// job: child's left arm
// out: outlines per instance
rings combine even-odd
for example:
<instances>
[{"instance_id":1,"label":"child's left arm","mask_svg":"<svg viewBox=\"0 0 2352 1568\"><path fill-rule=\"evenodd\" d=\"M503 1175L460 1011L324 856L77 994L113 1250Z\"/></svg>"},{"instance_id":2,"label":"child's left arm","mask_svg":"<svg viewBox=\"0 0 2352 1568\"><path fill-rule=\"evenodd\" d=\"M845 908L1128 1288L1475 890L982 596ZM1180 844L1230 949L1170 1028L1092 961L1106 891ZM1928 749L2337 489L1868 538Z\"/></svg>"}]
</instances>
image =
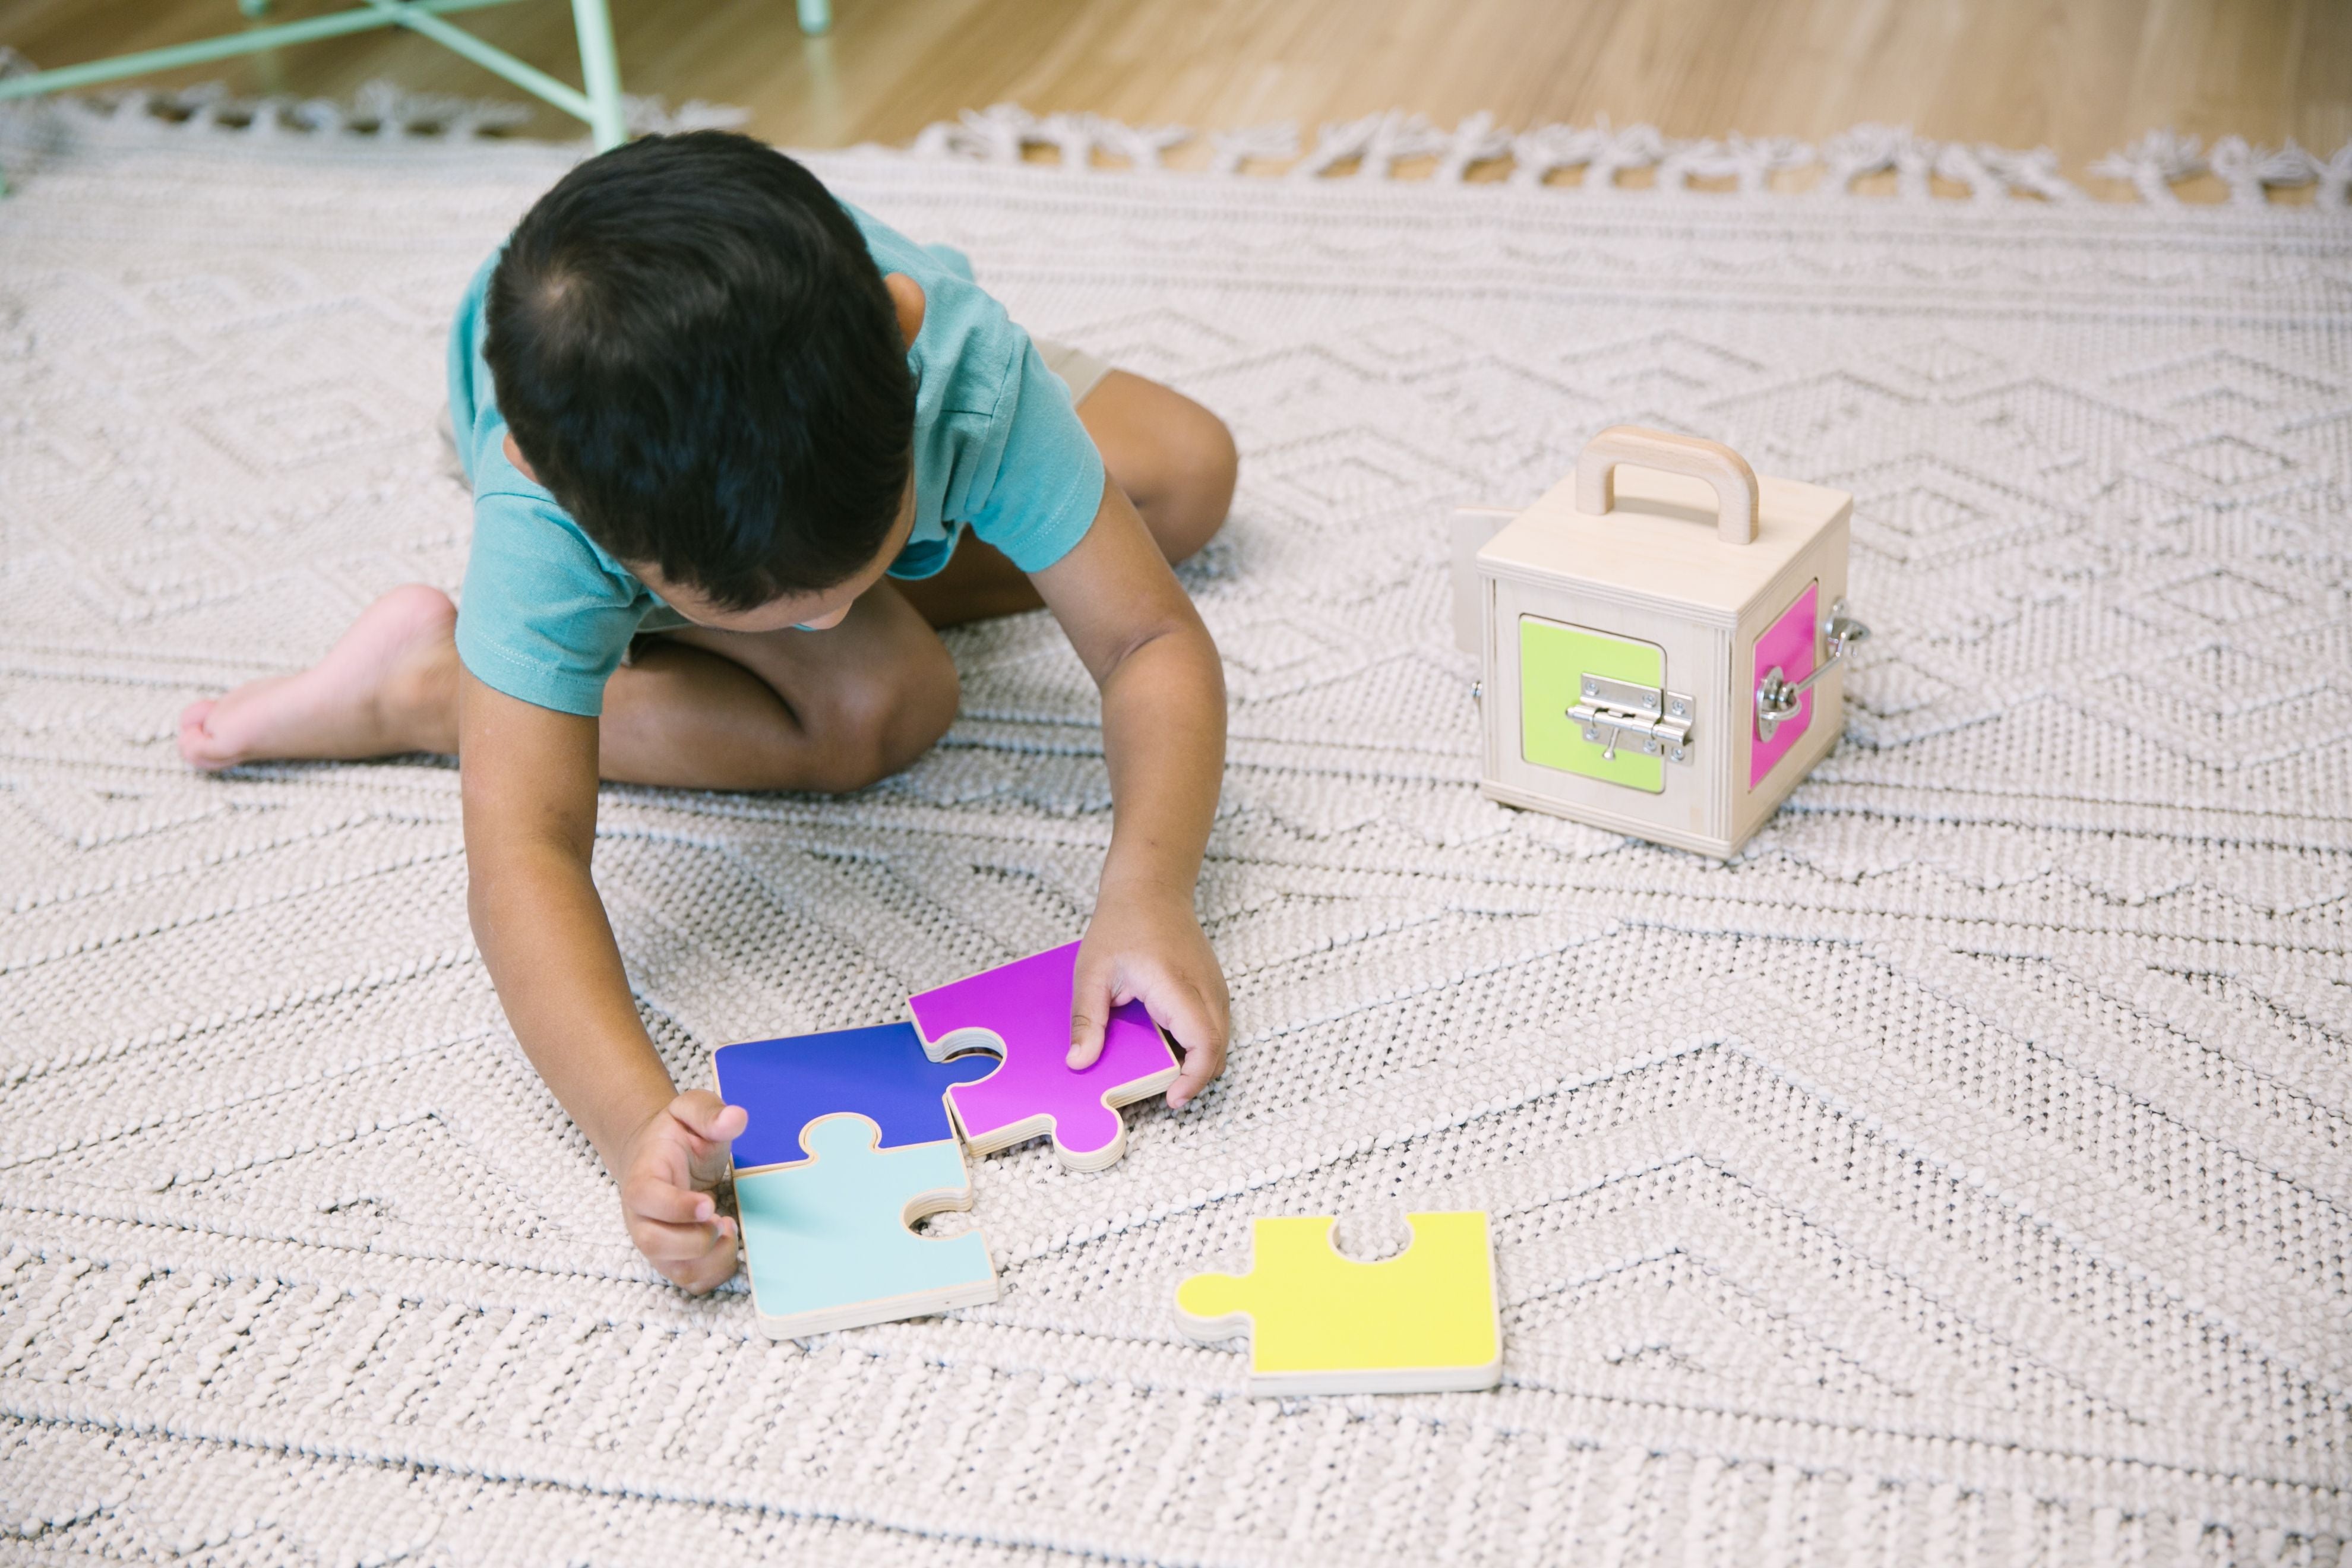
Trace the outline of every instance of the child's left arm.
<instances>
[{"instance_id":1,"label":"child's left arm","mask_svg":"<svg viewBox=\"0 0 2352 1568\"><path fill-rule=\"evenodd\" d=\"M1104 743L1113 797L1113 832L1094 911L1076 963L1069 1064L1081 1068L1097 1059L1110 1007L1138 998L1186 1051L1181 1073L1166 1096L1171 1107L1188 1103L1223 1068L1229 1036L1228 1000L1224 979L1194 913L1193 895L1220 790L1224 756L1225 696L1220 658L1202 620L1125 494L1108 480L1089 531L1060 560L1032 579L1099 687Z\"/></svg>"}]
</instances>

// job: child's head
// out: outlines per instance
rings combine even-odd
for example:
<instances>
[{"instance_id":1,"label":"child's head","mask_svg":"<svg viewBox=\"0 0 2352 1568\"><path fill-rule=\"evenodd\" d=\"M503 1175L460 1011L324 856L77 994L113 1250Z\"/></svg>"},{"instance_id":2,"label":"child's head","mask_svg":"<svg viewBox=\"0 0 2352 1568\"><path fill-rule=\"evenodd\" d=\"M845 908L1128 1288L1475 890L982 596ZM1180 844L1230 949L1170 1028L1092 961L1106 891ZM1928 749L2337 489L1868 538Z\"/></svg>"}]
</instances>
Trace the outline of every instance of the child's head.
<instances>
[{"instance_id":1,"label":"child's head","mask_svg":"<svg viewBox=\"0 0 2352 1568\"><path fill-rule=\"evenodd\" d=\"M641 139L581 163L537 202L517 228L489 282L487 351L500 410L531 471L604 549L722 609L739 611L839 585L870 569L898 526L908 490L915 395L898 311L851 217L802 165L746 136L706 132Z\"/></svg>"}]
</instances>

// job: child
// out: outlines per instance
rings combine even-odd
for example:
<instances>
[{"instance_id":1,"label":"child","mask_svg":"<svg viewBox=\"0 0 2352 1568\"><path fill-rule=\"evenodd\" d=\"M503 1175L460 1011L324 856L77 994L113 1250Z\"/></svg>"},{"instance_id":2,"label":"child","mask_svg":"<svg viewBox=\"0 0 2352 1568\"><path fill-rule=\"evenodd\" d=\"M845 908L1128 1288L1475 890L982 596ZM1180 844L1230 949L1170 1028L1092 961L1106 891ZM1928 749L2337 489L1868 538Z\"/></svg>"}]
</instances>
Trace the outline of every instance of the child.
<instances>
[{"instance_id":1,"label":"child","mask_svg":"<svg viewBox=\"0 0 2352 1568\"><path fill-rule=\"evenodd\" d=\"M475 530L461 605L415 584L370 605L316 668L191 705L180 722L182 755L205 770L262 758L357 758L428 750L459 755L472 928L511 1025L530 1059L614 1173L632 1240L670 1280L700 1292L732 1274L735 1239L711 1195L744 1114L705 1089L677 1092L640 1023L590 870L599 779L717 789L854 791L908 764L942 735L958 709L958 677L932 627L1037 606L1050 607L1099 688L1115 827L1077 964L1070 1062L1093 1061L1110 1005L1139 997L1187 1052L1169 1103L1184 1105L1222 1068L1228 994L1192 903L1223 764L1224 697L1217 651L1168 564L1196 551L1223 523L1234 479L1235 452L1222 423L1175 392L1031 340L972 279L960 254L926 249L832 197L805 168L747 137L705 132L640 140L582 163L542 197L473 282L452 331L448 390L456 440L475 489Z\"/></svg>"}]
</instances>

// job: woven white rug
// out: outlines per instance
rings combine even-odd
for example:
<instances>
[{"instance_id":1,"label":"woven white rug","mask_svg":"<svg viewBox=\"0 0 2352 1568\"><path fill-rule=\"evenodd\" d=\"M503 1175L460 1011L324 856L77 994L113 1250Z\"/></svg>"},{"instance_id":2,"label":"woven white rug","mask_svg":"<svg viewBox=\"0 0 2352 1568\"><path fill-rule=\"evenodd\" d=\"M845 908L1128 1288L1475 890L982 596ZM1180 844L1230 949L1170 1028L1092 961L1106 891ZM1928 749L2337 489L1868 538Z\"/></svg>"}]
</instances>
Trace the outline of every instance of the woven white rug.
<instances>
[{"instance_id":1,"label":"woven white rug","mask_svg":"<svg viewBox=\"0 0 2352 1568\"><path fill-rule=\"evenodd\" d=\"M572 153L516 144L110 121L63 109L12 123L0 234L0 1558L328 1563L1001 1562L2180 1564L2341 1563L2352 1521L2352 224L2340 212L2092 206L2000 197L2032 173L1988 174L1976 203L1057 173L971 161L1054 133L1001 119L929 139L930 155L818 158L841 189L915 234L962 245L1022 320L1182 387L1227 416L1245 455L1234 524L1188 579L1228 659L1234 756L1200 899L1235 996L1232 1069L1193 1112L1140 1111L1123 1164L1072 1176L1035 1147L977 1163L978 1215L1003 1264L1003 1300L948 1318L771 1345L740 1292L696 1302L657 1283L625 1245L607 1182L514 1047L467 932L456 773L431 763L184 772L169 738L185 700L314 658L370 596L404 579L458 582L469 514L435 437L445 320L470 268ZM1447 634L1444 510L1536 495L1597 426L1623 419L1710 433L1772 471L1853 489L1855 606L1875 628L1841 747L1739 863L1725 868L1483 803L1475 790L1470 671ZM908 773L850 801L609 791L596 864L650 1026L682 1079L727 1038L892 1018L908 993L1078 932L1109 824L1091 688L1050 622L1034 616L956 635L965 715ZM1241 1259L1252 1215L1339 1211L1372 1239L1420 1205L1494 1211L1507 1333L1505 1385L1486 1394L1248 1401L1239 1353L1181 1342L1168 1303L1181 1275ZM1915 190L1969 161L1900 141L1881 159Z\"/></svg>"}]
</instances>

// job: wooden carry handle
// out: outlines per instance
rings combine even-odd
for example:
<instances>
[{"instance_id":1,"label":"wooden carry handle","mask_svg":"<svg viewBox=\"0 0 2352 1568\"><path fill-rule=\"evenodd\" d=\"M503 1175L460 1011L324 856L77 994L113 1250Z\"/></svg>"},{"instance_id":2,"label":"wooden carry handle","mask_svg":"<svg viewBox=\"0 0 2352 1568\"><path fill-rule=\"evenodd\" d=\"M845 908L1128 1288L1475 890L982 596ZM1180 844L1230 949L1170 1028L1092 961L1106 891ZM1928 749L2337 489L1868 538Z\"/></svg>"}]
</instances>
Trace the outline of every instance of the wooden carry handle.
<instances>
[{"instance_id":1,"label":"wooden carry handle","mask_svg":"<svg viewBox=\"0 0 2352 1568\"><path fill-rule=\"evenodd\" d=\"M1615 500L1614 472L1620 463L1705 479L1713 485L1718 496L1718 536L1725 543L1747 545L1755 539L1759 504L1759 484L1753 469L1737 452L1721 443L1631 426L1615 426L1598 433L1582 450L1576 466L1578 510L1597 516L1612 511Z\"/></svg>"}]
</instances>

